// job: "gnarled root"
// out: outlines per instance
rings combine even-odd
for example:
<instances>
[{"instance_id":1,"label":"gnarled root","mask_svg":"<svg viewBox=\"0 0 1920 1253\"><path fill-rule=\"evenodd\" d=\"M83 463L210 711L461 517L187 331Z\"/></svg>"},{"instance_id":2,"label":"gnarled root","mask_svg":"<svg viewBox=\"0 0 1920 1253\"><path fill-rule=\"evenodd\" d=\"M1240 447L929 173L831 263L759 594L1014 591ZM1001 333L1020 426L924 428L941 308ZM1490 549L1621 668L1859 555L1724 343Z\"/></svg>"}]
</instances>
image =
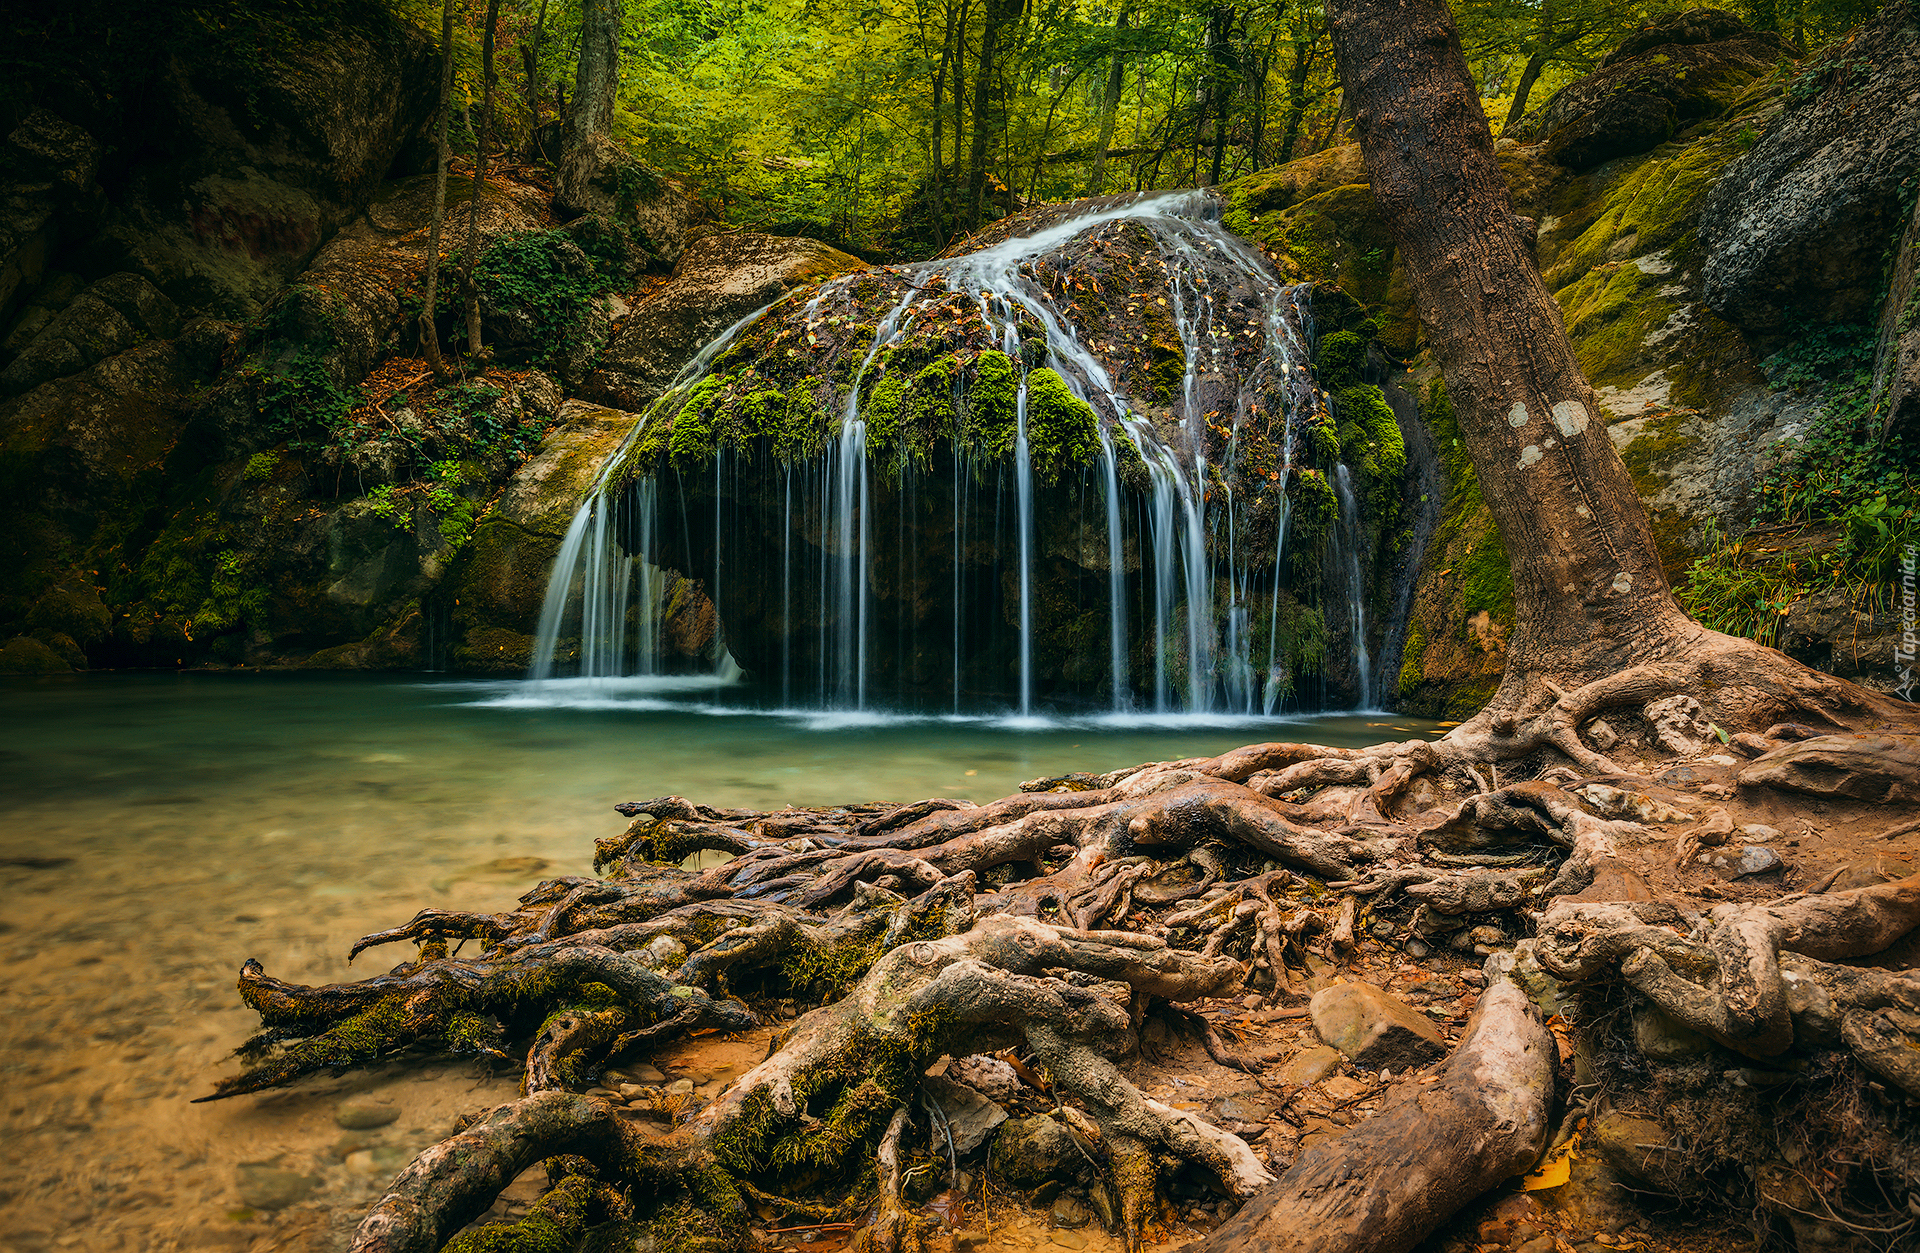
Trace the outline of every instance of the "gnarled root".
<instances>
[{"instance_id":1,"label":"gnarled root","mask_svg":"<svg viewBox=\"0 0 1920 1253\"><path fill-rule=\"evenodd\" d=\"M736 1179L844 1173L890 1142L896 1155L922 1074L944 1052L978 1048L983 1041L1025 1046L1040 1061L1056 1091L1084 1100L1091 1123L1119 1160L1135 1164L1120 1190L1138 1207L1153 1197L1151 1160L1129 1152L1135 1144L1205 1164L1234 1195L1248 1196L1269 1179L1259 1162L1238 1138L1142 1097L1107 1059L1132 1048L1131 1007L1136 998L1160 996L1177 1002L1232 991L1240 980L1239 963L1176 951L1157 939L1121 932L1078 932L1022 918L988 918L963 935L909 942L880 958L847 997L804 1016L789 1029L776 1052L690 1121L651 1143L597 1102L558 1093L535 1094L502 1109L408 1167L363 1226L355 1250L424 1249L485 1207L516 1171L553 1152L575 1153L594 1162L607 1182L700 1190L700 1209L737 1235L743 1210ZM881 1199L894 1241L903 1239L902 1210Z\"/></svg>"},{"instance_id":2,"label":"gnarled root","mask_svg":"<svg viewBox=\"0 0 1920 1253\"><path fill-rule=\"evenodd\" d=\"M1920 874L1894 882L1836 893L1789 897L1763 904L1720 906L1696 921L1693 935L1684 938L1670 929L1672 906L1558 903L1547 912L1534 951L1541 968L1560 979L1577 982L1615 973L1677 1022L1747 1056L1760 1060L1778 1056L1799 1042L1829 1043L1853 1021L1853 1036L1863 1042L1862 1062L1879 1071L1872 1058L1887 1054L1879 1041L1920 1026L1904 1016L1920 1008L1920 979L1828 964L1880 952L1920 924ZM1920 1097L1920 1071L1885 1075ZM1920 1049L1920 1035L1908 1047Z\"/></svg>"},{"instance_id":3,"label":"gnarled root","mask_svg":"<svg viewBox=\"0 0 1920 1253\"><path fill-rule=\"evenodd\" d=\"M1484 992L1460 1044L1438 1070L1432 1085L1404 1081L1393 1089L1384 1108L1339 1136L1317 1139L1278 1180L1211 1235L1190 1247L1197 1253L1251 1250L1260 1253L1400 1253L1415 1246L1460 1208L1496 1184L1526 1169L1540 1156L1550 1129L1555 1045L1538 1012L1518 986L1502 980Z\"/></svg>"}]
</instances>

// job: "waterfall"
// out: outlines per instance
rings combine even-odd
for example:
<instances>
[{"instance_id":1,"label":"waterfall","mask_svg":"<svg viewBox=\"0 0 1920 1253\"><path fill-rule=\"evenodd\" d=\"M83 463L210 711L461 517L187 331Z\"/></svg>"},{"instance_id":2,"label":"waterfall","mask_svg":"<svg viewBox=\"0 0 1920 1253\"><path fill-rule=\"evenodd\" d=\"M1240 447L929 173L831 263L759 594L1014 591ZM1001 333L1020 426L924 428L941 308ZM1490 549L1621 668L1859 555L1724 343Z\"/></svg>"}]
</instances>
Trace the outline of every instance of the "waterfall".
<instances>
[{"instance_id":1,"label":"waterfall","mask_svg":"<svg viewBox=\"0 0 1920 1253\"><path fill-rule=\"evenodd\" d=\"M1008 705L1024 716L1064 702L1171 713L1274 714L1292 693L1294 667L1323 665L1282 645L1283 623L1344 607L1332 633L1351 642L1362 705L1372 704L1364 615L1364 531L1345 466L1320 467L1340 498L1325 586L1290 587L1284 554L1294 513L1288 492L1312 461L1295 458L1305 417L1324 405L1308 369L1307 291L1278 281L1264 256L1217 224L1218 205L1205 193L1175 193L1106 204L960 257L857 272L743 318L691 361L604 468L561 541L539 620L531 676L601 678L744 665L770 685L777 669L779 703L856 710L907 703L959 713ZM712 473L687 475L661 442L684 404L689 412L771 339L755 325L768 316L812 344L835 335L839 364L808 379L813 391L836 397L826 438L774 470L765 453L712 436ZM964 324L1011 376L1012 439L988 452L947 425L934 446L898 451L907 373L895 348ZM1043 412L1057 412L1062 388L1092 416L1094 437L1063 472ZM1159 317L1168 334L1120 336L1071 312L1096 294L1109 308ZM1132 289L1074 261L1088 244L1130 256L1151 282ZM713 640L710 657L680 653L700 612ZM1143 353L1179 368L1142 391ZM1264 461L1242 464L1244 431L1255 431ZM955 413L970 402L954 376Z\"/></svg>"},{"instance_id":2,"label":"waterfall","mask_svg":"<svg viewBox=\"0 0 1920 1253\"><path fill-rule=\"evenodd\" d=\"M1373 708L1369 653L1367 644L1366 585L1362 569L1362 540L1357 501L1351 486L1349 469L1343 462L1334 466L1333 479L1339 510L1333 545L1335 563L1344 581L1344 590L1356 677L1357 707L1364 710Z\"/></svg>"}]
</instances>

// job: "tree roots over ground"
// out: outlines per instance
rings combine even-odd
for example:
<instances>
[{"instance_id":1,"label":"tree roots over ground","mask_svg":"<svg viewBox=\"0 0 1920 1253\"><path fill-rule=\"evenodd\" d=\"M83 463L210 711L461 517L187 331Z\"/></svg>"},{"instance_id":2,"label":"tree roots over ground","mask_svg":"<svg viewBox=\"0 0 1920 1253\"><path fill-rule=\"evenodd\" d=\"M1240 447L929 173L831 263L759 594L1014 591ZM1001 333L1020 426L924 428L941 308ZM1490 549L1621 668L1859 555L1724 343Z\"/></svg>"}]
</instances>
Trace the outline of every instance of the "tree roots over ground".
<instances>
[{"instance_id":1,"label":"tree roots over ground","mask_svg":"<svg viewBox=\"0 0 1920 1253\"><path fill-rule=\"evenodd\" d=\"M247 1067L203 1100L254 1092L412 1049L474 1054L524 1067L523 1097L486 1113L406 1167L358 1230L357 1251L739 1248L771 1213L853 1225L864 1249L924 1249L935 1221L915 1204L913 1181L980 1148L954 1080L1000 1068L1030 1110L1050 1109L1090 1172L1093 1207L1133 1247L1165 1230L1169 1182L1199 1174L1232 1214L1206 1248L1409 1249L1478 1194L1534 1164L1569 1083L1535 1001L1558 1002L1584 1059L1576 1111L1594 1118L1658 1090L1690 1140L1642 1184L1794 1209L1862 1228L1893 1229L1920 1174L1904 1101L1920 1097L1920 975L1871 964L1920 925L1920 879L1767 899L1759 881L1712 873L1735 820L1698 804L1813 795L1843 806L1907 800L1920 780L1920 742L1885 727L1864 736L1786 722L1761 729L1683 698L1657 677L1571 692L1509 721L1487 714L1445 738L1347 750L1276 742L1203 759L1039 780L991 805L945 800L766 813L708 808L674 796L620 806L632 825L596 848L597 877L544 881L503 914L426 911L353 947L417 944L416 958L362 983L299 988L245 964L239 991L265 1028L240 1051ZM1150 1015L1194 1022L1216 1060L1280 1088L1204 1018L1174 1008L1226 995L1289 1017L1362 945L1461 962L1488 958L1492 980L1452 1057L1425 1073L1409 1070L1357 1128L1293 1146L1150 1098L1124 1072ZM816 1006L777 1032L768 1057L711 1100L650 1088L648 1118L588 1092L612 1064L635 1064L680 1035L747 1030L781 1004ZM1840 1184L1803 1170L1753 1129L1810 1079L1843 1084L1864 1156ZM543 1162L552 1187L519 1221L468 1227L515 1177ZM1679 1069L1640 1051L1635 1024L1652 1015L1697 1043ZM1741 1075L1744 1132L1700 1130L1726 1074ZM701 873L678 866L703 849L732 859ZM1684 796L1647 776L1688 780Z\"/></svg>"}]
</instances>

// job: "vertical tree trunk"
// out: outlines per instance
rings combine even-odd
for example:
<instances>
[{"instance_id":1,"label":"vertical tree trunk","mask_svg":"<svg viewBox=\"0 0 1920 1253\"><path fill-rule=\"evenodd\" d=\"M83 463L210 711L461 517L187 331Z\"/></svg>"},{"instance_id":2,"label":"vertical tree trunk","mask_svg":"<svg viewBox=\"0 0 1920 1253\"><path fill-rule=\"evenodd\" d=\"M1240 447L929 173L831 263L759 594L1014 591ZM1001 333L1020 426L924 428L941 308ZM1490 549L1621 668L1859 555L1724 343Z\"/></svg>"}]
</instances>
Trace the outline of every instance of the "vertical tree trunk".
<instances>
[{"instance_id":1,"label":"vertical tree trunk","mask_svg":"<svg viewBox=\"0 0 1920 1253\"><path fill-rule=\"evenodd\" d=\"M1377 201L1399 249L1480 483L1512 561L1516 621L1497 707L1543 677L1607 673L1664 650L1691 627L1668 588L1642 504L1606 430L1606 417L1583 374L1510 204L1507 186L1493 155L1489 128L1444 0L1332 0L1328 7L1336 58Z\"/></svg>"},{"instance_id":2,"label":"vertical tree trunk","mask_svg":"<svg viewBox=\"0 0 1920 1253\"><path fill-rule=\"evenodd\" d=\"M1502 127L1503 136L1513 128L1524 115L1531 91L1546 65L1547 55L1543 49L1531 55L1515 88L1514 98Z\"/></svg>"},{"instance_id":3,"label":"vertical tree trunk","mask_svg":"<svg viewBox=\"0 0 1920 1253\"><path fill-rule=\"evenodd\" d=\"M530 44L524 45L527 86L527 102L529 117L529 135L525 151L531 160L539 151L541 74L539 60L544 31L548 0L541 0Z\"/></svg>"},{"instance_id":4,"label":"vertical tree trunk","mask_svg":"<svg viewBox=\"0 0 1920 1253\"><path fill-rule=\"evenodd\" d=\"M440 350L435 323L441 243L444 225L449 156L448 133L453 72L452 54L453 0L443 0L442 41L442 70L436 119L437 151L436 174L427 253L424 301L419 329L423 350L437 379L446 377L446 366Z\"/></svg>"},{"instance_id":5,"label":"vertical tree trunk","mask_svg":"<svg viewBox=\"0 0 1920 1253\"><path fill-rule=\"evenodd\" d=\"M584 212L590 202L588 186L600 167L598 149L610 140L618 81L618 66L622 0L582 0L580 50L565 146L555 178L555 208L571 213Z\"/></svg>"},{"instance_id":6,"label":"vertical tree trunk","mask_svg":"<svg viewBox=\"0 0 1920 1253\"><path fill-rule=\"evenodd\" d=\"M1214 127L1209 185L1218 185L1221 179L1227 135L1228 113L1233 92L1233 84L1228 55L1234 11L1231 6L1216 6L1209 12L1209 45L1212 63L1210 73L1208 94L1212 104Z\"/></svg>"},{"instance_id":7,"label":"vertical tree trunk","mask_svg":"<svg viewBox=\"0 0 1920 1253\"><path fill-rule=\"evenodd\" d=\"M1314 56L1314 42L1301 42L1296 36L1293 46L1294 62L1288 74L1288 106L1283 137L1276 164L1285 164L1294 158L1295 148L1304 118L1306 103L1306 83Z\"/></svg>"},{"instance_id":8,"label":"vertical tree trunk","mask_svg":"<svg viewBox=\"0 0 1920 1253\"><path fill-rule=\"evenodd\" d=\"M1100 124L1093 165L1087 187L1087 195L1099 195L1104 192L1107 151L1111 145L1119 102L1123 91L1126 62L1126 53L1117 47L1112 55L1100 109ZM1117 31L1124 33L1130 29L1131 6L1123 3L1117 22Z\"/></svg>"},{"instance_id":9,"label":"vertical tree trunk","mask_svg":"<svg viewBox=\"0 0 1920 1253\"><path fill-rule=\"evenodd\" d=\"M977 229L981 223L984 207L986 163L990 133L989 118L992 86L995 67L995 50L1000 28L1005 19L1009 0L985 0L982 23L981 48L977 65L972 107L972 130L968 169L966 221L969 227Z\"/></svg>"},{"instance_id":10,"label":"vertical tree trunk","mask_svg":"<svg viewBox=\"0 0 1920 1253\"><path fill-rule=\"evenodd\" d=\"M488 0L483 37L482 64L482 97L479 123L476 132L472 193L468 204L468 232L461 273L462 294L466 304L469 355L478 360L483 351L481 308L473 273L478 256L478 220L487 162L487 146L491 119L495 42L500 0Z\"/></svg>"},{"instance_id":11,"label":"vertical tree trunk","mask_svg":"<svg viewBox=\"0 0 1920 1253\"><path fill-rule=\"evenodd\" d=\"M951 2L945 6L945 24L938 67L932 85L932 108L931 169L929 183L930 221L936 247L944 248L946 241L943 198L944 164L943 128L944 124L944 91L952 61L957 10Z\"/></svg>"}]
</instances>

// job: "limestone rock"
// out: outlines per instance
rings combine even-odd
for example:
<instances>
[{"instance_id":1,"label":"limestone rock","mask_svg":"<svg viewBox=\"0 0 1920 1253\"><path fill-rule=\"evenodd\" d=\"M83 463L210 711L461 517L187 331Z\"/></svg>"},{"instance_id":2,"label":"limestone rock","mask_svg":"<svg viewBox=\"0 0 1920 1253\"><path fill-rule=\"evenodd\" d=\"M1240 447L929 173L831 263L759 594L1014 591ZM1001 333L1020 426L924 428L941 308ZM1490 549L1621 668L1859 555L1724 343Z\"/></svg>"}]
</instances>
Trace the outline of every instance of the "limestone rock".
<instances>
[{"instance_id":1,"label":"limestone rock","mask_svg":"<svg viewBox=\"0 0 1920 1253\"><path fill-rule=\"evenodd\" d=\"M273 1162L239 1164L236 1171L239 1199L243 1205L256 1209L277 1210L307 1199L319 1187L320 1179L284 1168Z\"/></svg>"},{"instance_id":2,"label":"limestone rock","mask_svg":"<svg viewBox=\"0 0 1920 1253\"><path fill-rule=\"evenodd\" d=\"M1379 988L1363 983L1344 983L1314 994L1309 1007L1316 1032L1325 1042L1355 1062L1369 1069L1415 1067L1436 1059L1446 1052L1446 1043L1429 1018Z\"/></svg>"},{"instance_id":3,"label":"limestone rock","mask_svg":"<svg viewBox=\"0 0 1920 1253\"><path fill-rule=\"evenodd\" d=\"M1021 1081L1011 1065L1001 1059L987 1055L973 1055L954 1060L946 1069L945 1077L955 1083L966 1085L992 1101L1003 1104L1014 1099L1019 1093Z\"/></svg>"},{"instance_id":4,"label":"limestone rock","mask_svg":"<svg viewBox=\"0 0 1920 1253\"><path fill-rule=\"evenodd\" d=\"M923 1081L923 1092L935 1102L945 1120L945 1128L939 1138L943 1143L946 1135L951 1135L953 1151L957 1154L967 1154L980 1146L995 1130L1009 1120L1006 1111L970 1086L949 1081L936 1076L927 1076Z\"/></svg>"},{"instance_id":5,"label":"limestone rock","mask_svg":"<svg viewBox=\"0 0 1920 1253\"><path fill-rule=\"evenodd\" d=\"M1870 315L1886 247L1901 227L1901 187L1920 170L1920 46L1912 0L1894 0L1852 38L1802 68L1786 89L1783 110L1752 150L1732 165L1707 195L1698 224L1703 257L1703 298L1711 309L1750 332L1780 335L1794 318L1814 322L1850 322Z\"/></svg>"},{"instance_id":6,"label":"limestone rock","mask_svg":"<svg viewBox=\"0 0 1920 1253\"><path fill-rule=\"evenodd\" d=\"M582 396L639 413L663 392L693 353L735 322L789 291L859 267L863 263L818 241L743 233L708 237L689 246L679 260L671 280L633 310L606 349L600 365L582 390Z\"/></svg>"},{"instance_id":7,"label":"limestone rock","mask_svg":"<svg viewBox=\"0 0 1920 1253\"><path fill-rule=\"evenodd\" d=\"M335 1120L340 1127L350 1130L365 1130L384 1126L396 1121L400 1113L398 1107L374 1096L363 1094L347 1098L336 1107Z\"/></svg>"},{"instance_id":8,"label":"limestone rock","mask_svg":"<svg viewBox=\"0 0 1920 1253\"><path fill-rule=\"evenodd\" d=\"M1084 1159L1069 1130L1049 1114L1029 1118L1009 1119L1000 1127L991 1151L992 1166L1002 1177L1019 1186L1034 1186L1056 1177L1072 1174Z\"/></svg>"},{"instance_id":9,"label":"limestone rock","mask_svg":"<svg viewBox=\"0 0 1920 1253\"><path fill-rule=\"evenodd\" d=\"M22 636L9 641L0 648L0 674L30 675L71 673L73 667L46 644L34 638Z\"/></svg>"}]
</instances>

